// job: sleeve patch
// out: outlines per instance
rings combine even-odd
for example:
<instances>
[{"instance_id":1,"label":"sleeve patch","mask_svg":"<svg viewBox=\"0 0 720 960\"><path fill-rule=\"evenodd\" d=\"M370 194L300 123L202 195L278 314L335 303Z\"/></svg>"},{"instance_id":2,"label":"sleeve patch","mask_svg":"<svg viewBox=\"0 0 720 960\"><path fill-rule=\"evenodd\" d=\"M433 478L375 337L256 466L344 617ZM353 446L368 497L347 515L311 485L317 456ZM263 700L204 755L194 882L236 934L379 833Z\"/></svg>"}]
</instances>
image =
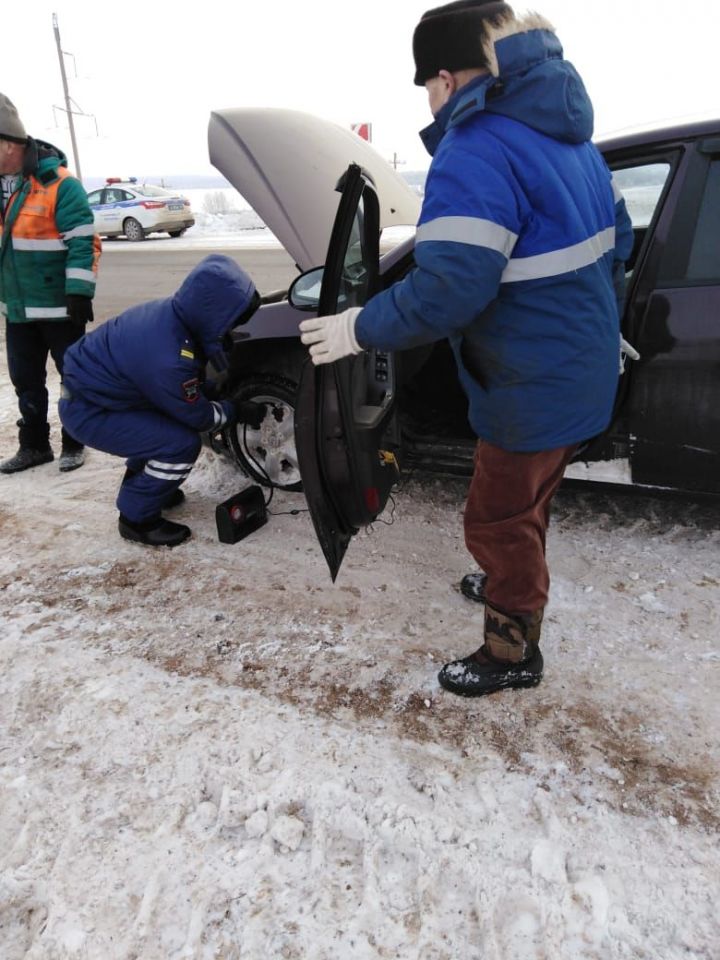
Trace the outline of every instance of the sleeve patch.
<instances>
[{"instance_id":1,"label":"sleeve patch","mask_svg":"<svg viewBox=\"0 0 720 960\"><path fill-rule=\"evenodd\" d=\"M200 381L198 378L194 378L187 381L183 382L182 387L185 401L189 403L194 403L200 398Z\"/></svg>"},{"instance_id":2,"label":"sleeve patch","mask_svg":"<svg viewBox=\"0 0 720 960\"><path fill-rule=\"evenodd\" d=\"M186 348L182 348L180 351L180 356L189 359L195 359L195 356L193 352Z\"/></svg>"}]
</instances>

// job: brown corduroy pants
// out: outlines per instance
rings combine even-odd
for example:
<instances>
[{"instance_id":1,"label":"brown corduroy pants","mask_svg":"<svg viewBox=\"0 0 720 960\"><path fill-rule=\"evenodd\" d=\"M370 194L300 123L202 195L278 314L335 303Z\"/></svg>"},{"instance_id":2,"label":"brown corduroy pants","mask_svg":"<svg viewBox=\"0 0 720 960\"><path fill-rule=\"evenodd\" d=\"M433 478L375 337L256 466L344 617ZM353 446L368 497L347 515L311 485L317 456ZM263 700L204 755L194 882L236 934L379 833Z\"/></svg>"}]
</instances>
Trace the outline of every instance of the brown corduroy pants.
<instances>
[{"instance_id":1,"label":"brown corduroy pants","mask_svg":"<svg viewBox=\"0 0 720 960\"><path fill-rule=\"evenodd\" d=\"M481 440L476 446L474 472L467 499L464 516L465 541L468 549L487 576L485 591L488 604L508 614L530 614L546 606L549 587L549 575L545 557L546 532L549 522L551 500L562 479L565 468L576 449L576 445L533 453L508 452Z\"/></svg>"}]
</instances>

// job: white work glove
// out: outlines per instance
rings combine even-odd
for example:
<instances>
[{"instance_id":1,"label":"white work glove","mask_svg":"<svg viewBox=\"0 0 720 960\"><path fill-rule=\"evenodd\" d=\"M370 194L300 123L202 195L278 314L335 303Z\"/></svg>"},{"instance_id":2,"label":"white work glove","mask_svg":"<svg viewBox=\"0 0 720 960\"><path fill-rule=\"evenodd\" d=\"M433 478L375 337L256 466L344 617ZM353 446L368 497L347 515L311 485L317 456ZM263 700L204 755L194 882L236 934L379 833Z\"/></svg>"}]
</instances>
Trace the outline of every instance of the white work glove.
<instances>
[{"instance_id":1,"label":"white work glove","mask_svg":"<svg viewBox=\"0 0 720 960\"><path fill-rule=\"evenodd\" d=\"M626 358L636 361L640 359L640 355L636 349L627 341L621 336L620 341L620 358L619 373L622 374L625 372L625 366Z\"/></svg>"},{"instance_id":2,"label":"white work glove","mask_svg":"<svg viewBox=\"0 0 720 960\"><path fill-rule=\"evenodd\" d=\"M349 355L360 353L363 349L358 343L354 333L356 320L362 308L354 307L339 314L317 317L305 320L300 323L301 339L302 343L309 346L312 362L316 365L333 362Z\"/></svg>"}]
</instances>

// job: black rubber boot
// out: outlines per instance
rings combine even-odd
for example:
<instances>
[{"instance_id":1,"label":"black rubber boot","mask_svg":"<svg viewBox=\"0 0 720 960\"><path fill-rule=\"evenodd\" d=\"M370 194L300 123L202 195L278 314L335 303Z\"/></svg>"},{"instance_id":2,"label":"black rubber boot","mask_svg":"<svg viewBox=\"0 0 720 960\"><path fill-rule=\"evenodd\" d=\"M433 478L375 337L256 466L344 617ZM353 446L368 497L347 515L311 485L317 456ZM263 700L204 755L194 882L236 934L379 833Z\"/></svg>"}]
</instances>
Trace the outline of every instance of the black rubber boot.
<instances>
[{"instance_id":1,"label":"black rubber boot","mask_svg":"<svg viewBox=\"0 0 720 960\"><path fill-rule=\"evenodd\" d=\"M460 582L460 592L467 598L473 601L481 603L485 603L485 589L487 578L485 573L479 571L465 575Z\"/></svg>"},{"instance_id":2,"label":"black rubber boot","mask_svg":"<svg viewBox=\"0 0 720 960\"><path fill-rule=\"evenodd\" d=\"M5 460L0 463L0 473L9 474L20 472L33 467L53 461L54 455L52 451L49 447L43 450L34 449L21 447L14 456Z\"/></svg>"},{"instance_id":3,"label":"black rubber boot","mask_svg":"<svg viewBox=\"0 0 720 960\"><path fill-rule=\"evenodd\" d=\"M166 520L161 516L142 522L133 522L120 514L118 525L120 535L125 539L146 545L174 547L186 541L191 535L191 531L189 527Z\"/></svg>"},{"instance_id":4,"label":"black rubber boot","mask_svg":"<svg viewBox=\"0 0 720 960\"><path fill-rule=\"evenodd\" d=\"M79 468L85 463L85 452L84 447L76 447L74 448L63 448L59 460L59 472L69 472Z\"/></svg>"},{"instance_id":5,"label":"black rubber boot","mask_svg":"<svg viewBox=\"0 0 720 960\"><path fill-rule=\"evenodd\" d=\"M497 660L487 653L487 649L484 644L479 650L467 657L446 664L438 674L438 680L443 688L458 695L469 697L481 696L505 689L536 686L541 681L543 674L543 658L538 648L529 659L516 663Z\"/></svg>"},{"instance_id":6,"label":"black rubber boot","mask_svg":"<svg viewBox=\"0 0 720 960\"><path fill-rule=\"evenodd\" d=\"M543 675L543 659L539 649L540 634L543 615L542 608L530 614L508 615L485 603L484 645L467 657L446 664L439 673L438 680L443 688L453 693L470 697L486 695L503 689L535 686L540 683Z\"/></svg>"}]
</instances>

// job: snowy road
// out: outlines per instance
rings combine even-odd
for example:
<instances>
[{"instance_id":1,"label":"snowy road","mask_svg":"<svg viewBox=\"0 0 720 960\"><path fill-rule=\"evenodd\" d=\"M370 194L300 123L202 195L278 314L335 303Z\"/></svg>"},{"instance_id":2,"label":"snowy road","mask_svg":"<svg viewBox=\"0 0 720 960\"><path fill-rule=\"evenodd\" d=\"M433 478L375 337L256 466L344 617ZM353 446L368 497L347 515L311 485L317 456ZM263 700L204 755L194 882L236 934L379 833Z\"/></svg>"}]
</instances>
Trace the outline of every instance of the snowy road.
<instances>
[{"instance_id":1,"label":"snowy road","mask_svg":"<svg viewBox=\"0 0 720 960\"><path fill-rule=\"evenodd\" d=\"M0 957L4 960L345 960L385 958L431 960L718 960L719 835L720 513L717 508L566 492L560 496L548 542L554 589L545 627L546 680L536 691L510 692L473 703L441 692L435 674L443 659L467 653L478 643L482 612L459 595L456 584L469 567L460 529L464 482L415 478L398 494L393 526L377 526L352 544L336 586L331 584L308 519L301 494L275 496L269 525L231 547L216 540L212 510L243 483L233 469L206 453L186 485L189 500L177 515L194 529L194 540L174 551L149 551L118 539L113 501L123 464L93 451L82 470L61 476L55 463L0 481L0 524L5 548L0 559ZM0 449L14 451L16 414L3 359L0 363Z\"/></svg>"},{"instance_id":2,"label":"snowy road","mask_svg":"<svg viewBox=\"0 0 720 960\"><path fill-rule=\"evenodd\" d=\"M287 287L298 272L287 253L280 247L262 249L250 246L220 245L213 249L197 245L190 248L189 242L167 238L131 244L121 240L111 243L105 242L94 306L96 320L103 321L137 303L170 296L176 291L192 268L209 253L216 252L232 257L251 275L258 289L263 293Z\"/></svg>"}]
</instances>

